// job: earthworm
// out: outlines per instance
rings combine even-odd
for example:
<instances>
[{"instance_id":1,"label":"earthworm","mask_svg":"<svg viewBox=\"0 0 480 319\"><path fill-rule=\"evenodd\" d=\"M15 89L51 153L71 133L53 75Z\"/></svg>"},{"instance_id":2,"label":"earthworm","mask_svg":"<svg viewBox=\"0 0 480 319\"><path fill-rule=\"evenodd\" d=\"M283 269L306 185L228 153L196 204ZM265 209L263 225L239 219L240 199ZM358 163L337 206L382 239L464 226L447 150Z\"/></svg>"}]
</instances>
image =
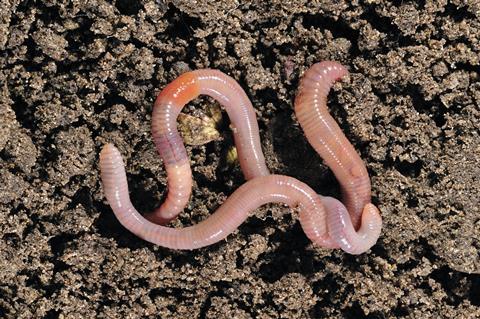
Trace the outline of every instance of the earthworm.
<instances>
[{"instance_id":1,"label":"earthworm","mask_svg":"<svg viewBox=\"0 0 480 319\"><path fill-rule=\"evenodd\" d=\"M370 203L371 197L370 190L371 186L367 170L363 162L328 111L326 103L329 90L334 82L348 73L346 69L340 64L329 60L315 64L306 71L300 82L299 89L295 101L295 114L309 142L326 163L339 181L341 187L343 202L351 216L352 223L355 228L359 227L363 210L366 204Z\"/></svg>"},{"instance_id":2,"label":"earthworm","mask_svg":"<svg viewBox=\"0 0 480 319\"><path fill-rule=\"evenodd\" d=\"M192 174L185 147L177 129L177 118L185 104L201 95L206 95L215 99L224 106L230 119L235 143L238 153L239 162L246 180L259 176L269 175L261 148L257 121L253 106L244 91L233 78L217 70L205 69L188 72L181 75L163 89L156 99L153 110L151 131L157 150L165 165L167 174L168 194L164 203L152 213L146 215L146 218L158 224L165 224L179 214L187 204L191 194L192 182Z\"/></svg>"},{"instance_id":3,"label":"earthworm","mask_svg":"<svg viewBox=\"0 0 480 319\"><path fill-rule=\"evenodd\" d=\"M329 248L340 247L347 252L357 254L368 250L378 239L381 227L381 218L377 208L368 201L362 208L361 226L356 233L346 207L335 198L319 196L307 185L291 177L276 175L268 175L267 169L258 169L263 162L263 156L260 150L261 160L252 163L257 164L257 169L249 171L250 162L246 161L242 166L247 182L238 189L206 220L196 225L180 229L170 228L153 223L139 214L133 206L129 198L127 180L123 162L119 152L112 144L106 144L100 155L101 176L104 189L109 204L122 225L141 238L162 246L177 249L195 249L215 243L229 235L248 217L248 213L265 203L280 202L299 209L300 222L308 238L318 245ZM185 150L176 130L176 123L165 120L158 128L152 123L152 130L159 152L172 169L185 168L184 161L190 173ZM194 81L188 74L176 87L168 86L160 95L156 102L154 113L158 105L179 109L188 101L190 96L196 96L200 93L184 93ZM313 95L314 99L322 99L326 102L326 96L332 83L343 74L337 65L331 63L324 64L327 71L317 79L328 83L312 84L315 93L324 92L320 94ZM296 101L300 103L300 114L305 113L307 108L308 86L302 86ZM342 151L345 145L335 146L335 142L341 144L341 137L346 138L341 134L332 136L336 139L331 145L330 152ZM335 174L337 169L344 169L344 159L331 167ZM329 165L328 156L343 157L338 154L320 153ZM348 196L350 190L342 184L345 180L339 181ZM350 171L356 173L359 168L352 164ZM185 173L185 169L176 171L181 178ZM323 121L325 125L333 125L324 116ZM251 147L252 143L246 143L236 147ZM232 112L230 116L232 123L236 115ZM170 125L170 130L164 130L163 125ZM312 126L301 126L311 131ZM210 95L218 98L221 93ZM171 215L160 219L174 218ZM188 191L192 188L190 180ZM317 131L321 131L318 127L313 126ZM328 128L326 133L333 133ZM310 85L309 81L301 80ZM233 106L234 100L229 100ZM319 105L314 101L313 106ZM178 115L178 111L171 114ZM183 165L178 165L179 160ZM150 219L158 223L154 218Z\"/></svg>"}]
</instances>

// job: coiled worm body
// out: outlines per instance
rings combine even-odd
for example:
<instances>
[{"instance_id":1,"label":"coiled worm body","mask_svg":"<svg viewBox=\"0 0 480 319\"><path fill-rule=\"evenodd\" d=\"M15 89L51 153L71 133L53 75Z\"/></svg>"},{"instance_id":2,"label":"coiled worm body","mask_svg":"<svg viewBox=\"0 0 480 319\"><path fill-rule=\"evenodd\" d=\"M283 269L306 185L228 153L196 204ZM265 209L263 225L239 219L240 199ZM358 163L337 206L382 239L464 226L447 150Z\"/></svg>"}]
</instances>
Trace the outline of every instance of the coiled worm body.
<instances>
[{"instance_id":1,"label":"coiled worm body","mask_svg":"<svg viewBox=\"0 0 480 319\"><path fill-rule=\"evenodd\" d=\"M299 210L300 223L308 238L318 245L328 248L341 248L348 253L357 254L364 252L374 245L379 236L382 222L378 209L370 203L370 183L365 166L326 109L326 98L332 83L347 72L342 66L333 62L323 62L315 65L305 73L295 104L296 114L309 141L324 159L340 181L346 206L336 199L318 195L310 187L294 178L280 175L268 175L258 136L258 129L253 108L244 92L233 79L218 71L210 70L200 70L186 73L170 84L161 92L155 103L152 119L152 133L159 153L164 161L167 171L169 192L165 203L155 212L144 217L137 212L130 201L124 164L119 152L111 143L105 146L100 155L101 178L108 202L122 225L138 236L150 242L173 249L193 249L203 247L222 240L232 232L247 218L249 213L264 204L272 202L283 203ZM160 226L175 217L187 203L191 190L191 172L185 149L176 128L176 119L181 109L186 103L201 94L205 94L215 98L225 107L231 120L241 166L247 182L238 189L207 219L196 225L180 229ZM359 224L358 231L353 227Z\"/></svg>"},{"instance_id":2,"label":"coiled worm body","mask_svg":"<svg viewBox=\"0 0 480 319\"><path fill-rule=\"evenodd\" d=\"M367 203L362 211L361 220L361 225L357 232L355 231L349 214L345 206L337 201L330 204L327 201L332 198L324 197L324 203L327 207L328 212L327 216L328 230L331 240L338 244L341 249L350 254L359 254L364 252L371 248L376 242L380 235L382 225L382 221L379 210L372 203Z\"/></svg>"},{"instance_id":3,"label":"coiled worm body","mask_svg":"<svg viewBox=\"0 0 480 319\"><path fill-rule=\"evenodd\" d=\"M224 106L229 116L240 163L244 175L247 180L259 176L264 176L269 174L261 148L259 136L259 131L253 106L243 90L234 79L217 70L204 69L184 73L164 88L155 101L152 117L152 134L157 150L163 161L167 171L168 187L168 194L164 203L157 210L145 216L150 220L158 224L164 224L177 216L184 208L188 202L191 193L192 183L192 175L189 162L185 148L177 129L177 118L185 104L201 95L207 95L215 99Z\"/></svg>"}]
</instances>

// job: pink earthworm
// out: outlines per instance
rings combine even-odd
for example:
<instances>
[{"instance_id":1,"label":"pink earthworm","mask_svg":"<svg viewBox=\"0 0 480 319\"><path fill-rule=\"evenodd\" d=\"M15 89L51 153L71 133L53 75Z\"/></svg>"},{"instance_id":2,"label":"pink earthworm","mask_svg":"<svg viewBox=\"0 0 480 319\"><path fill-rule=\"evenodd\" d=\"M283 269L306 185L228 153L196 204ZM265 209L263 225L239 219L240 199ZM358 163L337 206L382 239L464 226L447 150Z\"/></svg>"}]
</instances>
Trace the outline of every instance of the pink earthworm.
<instances>
[{"instance_id":1,"label":"pink earthworm","mask_svg":"<svg viewBox=\"0 0 480 319\"><path fill-rule=\"evenodd\" d=\"M379 237L381 226L381 218L377 208L368 202L363 206L361 226L356 233L345 205L335 199L318 195L305 184L291 177L275 175L266 175L269 171L257 170L252 175L244 174L252 178L234 192L212 216L197 225L180 229L175 229L155 224L141 216L131 204L123 161L119 152L113 145L107 143L100 155L100 163L103 186L108 201L121 224L143 239L162 246L177 249L192 249L206 246L215 243L229 235L247 218L249 212L266 203L273 202L282 202L300 210L300 222L308 238L318 245L329 248L339 247L352 254L362 253L370 248ZM163 102L167 106L184 104L189 100L183 93L192 81L188 77L186 82L180 82L180 87L167 87L160 95L164 95L165 100L174 102ZM176 168L176 160L186 161L186 154L182 144L183 155L171 155L166 161ZM322 98L326 101L328 90L334 79L322 78L329 82ZM154 137L160 153L162 144ZM237 144L237 148L251 146L251 144ZM168 154L179 154L178 147ZM242 168L249 168L248 160ZM156 103L162 103L159 95ZM182 170L176 177L182 177ZM172 128L176 132L175 122ZM155 132L153 123L151 131ZM167 97L173 94L173 98ZM332 149L338 151L338 147Z\"/></svg>"},{"instance_id":2,"label":"pink earthworm","mask_svg":"<svg viewBox=\"0 0 480 319\"><path fill-rule=\"evenodd\" d=\"M152 134L157 150L163 161L167 171L168 194L164 203L152 213L146 215L147 219L158 224L166 224L181 212L187 204L191 194L192 182L192 174L185 147L177 129L177 118L185 104L201 95L207 95L215 99L224 106L229 116L239 160L245 179L249 179L269 174L261 148L257 121L253 106L244 91L233 78L217 70L205 69L184 73L164 88L158 96L154 105L152 117Z\"/></svg>"},{"instance_id":3,"label":"pink earthworm","mask_svg":"<svg viewBox=\"0 0 480 319\"><path fill-rule=\"evenodd\" d=\"M334 82L349 72L340 64L329 60L315 64L306 71L300 82L298 93L295 100L295 114L309 142L326 163L329 168L333 171L341 186L343 202L351 216L352 223L355 228L359 227L363 210L366 204L370 203L371 198L370 181L367 170L363 162L328 111L326 103L329 90Z\"/></svg>"}]
</instances>

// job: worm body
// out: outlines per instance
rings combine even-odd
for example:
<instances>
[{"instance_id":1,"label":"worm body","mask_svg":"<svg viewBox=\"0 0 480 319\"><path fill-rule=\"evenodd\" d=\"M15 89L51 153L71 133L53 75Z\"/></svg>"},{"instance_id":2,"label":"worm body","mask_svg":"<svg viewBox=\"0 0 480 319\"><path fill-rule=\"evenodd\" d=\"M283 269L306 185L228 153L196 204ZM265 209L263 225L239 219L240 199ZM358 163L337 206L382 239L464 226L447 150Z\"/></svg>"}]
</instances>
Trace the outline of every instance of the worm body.
<instances>
[{"instance_id":1,"label":"worm body","mask_svg":"<svg viewBox=\"0 0 480 319\"><path fill-rule=\"evenodd\" d=\"M101 177L106 197L120 223L134 234L150 242L173 249L194 249L210 245L224 239L246 219L249 213L260 206L270 202L283 203L299 210L299 218L303 229L309 239L320 246L328 248L340 248L351 254L358 254L367 251L377 240L380 234L382 222L378 209L370 202L370 182L365 166L326 109L326 99L330 88L334 81L346 74L345 67L333 62L323 62L315 65L305 73L295 103L296 114L308 140L323 158L339 180L346 206L332 197L323 197L315 193L310 187L294 178L280 175L269 175L260 146L258 128L252 106L244 92L233 79L218 71L210 70L201 70L186 73L170 84L161 92L155 103L152 119L152 134L159 153L163 159L167 170L169 192L165 203L155 212L145 217L138 213L130 201L124 164L119 151L111 144L105 145L100 154ZM186 152L176 126L176 119L181 109L186 103L201 94L206 94L218 100L226 109L231 120L241 166L247 182L239 188L207 219L194 226L178 229L162 226L177 215L187 203L192 187L191 172Z\"/></svg>"},{"instance_id":2,"label":"worm body","mask_svg":"<svg viewBox=\"0 0 480 319\"><path fill-rule=\"evenodd\" d=\"M343 202L351 216L352 223L355 228L359 227L363 210L366 204L370 203L371 198L370 181L365 165L338 125L329 113L326 102L328 93L333 83L348 73L346 69L339 63L328 61L315 64L306 71L300 82L299 89L295 102L295 114L309 142L333 172L339 181L342 191Z\"/></svg>"},{"instance_id":3,"label":"worm body","mask_svg":"<svg viewBox=\"0 0 480 319\"><path fill-rule=\"evenodd\" d=\"M266 166L260 143L258 125L253 107L249 99L243 90L234 79L217 70L204 69L184 73L164 88L158 96L154 105L152 117L152 134L157 150L163 161L167 171L168 194L164 203L157 210L145 216L150 220L158 224L164 224L177 216L187 204L191 193L192 183L192 175L189 162L185 148L177 129L177 118L185 104L201 95L207 95L215 99L224 106L229 116L240 163L244 175L247 180L259 176L269 175L269 171Z\"/></svg>"},{"instance_id":4,"label":"worm body","mask_svg":"<svg viewBox=\"0 0 480 319\"><path fill-rule=\"evenodd\" d=\"M375 244L380 235L382 224L382 220L378 209L371 203L366 204L362 213L361 220L361 226L356 232L355 230L348 212L345 206L340 203L332 201L332 198L324 197L323 203L327 208L328 212L327 216L328 232L334 242L338 244L341 249L350 254L359 254L366 251Z\"/></svg>"},{"instance_id":5,"label":"worm body","mask_svg":"<svg viewBox=\"0 0 480 319\"><path fill-rule=\"evenodd\" d=\"M340 64L332 61L325 61L316 64L306 71L300 83L299 90L295 102L295 112L299 122L309 142L324 160L333 172L339 181L342 189L343 205L328 199L324 201L328 211L327 218L328 232L332 239L345 251L352 254L362 253L374 245L380 235L382 220L378 210L371 202L370 180L365 165L328 111L326 103L329 90L334 82L348 73L346 69ZM359 229L356 233L354 229Z\"/></svg>"}]
</instances>

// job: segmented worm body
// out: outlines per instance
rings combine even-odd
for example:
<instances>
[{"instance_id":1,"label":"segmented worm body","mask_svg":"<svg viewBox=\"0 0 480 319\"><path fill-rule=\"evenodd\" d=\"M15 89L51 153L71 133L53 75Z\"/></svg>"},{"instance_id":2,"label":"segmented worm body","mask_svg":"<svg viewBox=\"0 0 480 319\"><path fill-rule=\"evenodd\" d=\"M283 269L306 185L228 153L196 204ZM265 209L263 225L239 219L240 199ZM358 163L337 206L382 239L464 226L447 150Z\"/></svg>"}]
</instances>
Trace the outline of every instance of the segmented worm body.
<instances>
[{"instance_id":1,"label":"segmented worm body","mask_svg":"<svg viewBox=\"0 0 480 319\"><path fill-rule=\"evenodd\" d=\"M235 143L237 147L239 161L244 175L247 180L252 178L269 174L261 148L259 136L259 131L253 106L243 90L234 79L217 70L205 69L184 73L164 88L155 101L152 117L152 134L157 150L163 161L167 171L168 194L164 203L152 213L146 215L147 219L158 224L164 224L177 216L185 208L191 194L192 182L192 175L187 154L182 139L177 130L177 118L185 104L201 95L207 95L215 99L224 106L230 118Z\"/></svg>"},{"instance_id":2,"label":"segmented worm body","mask_svg":"<svg viewBox=\"0 0 480 319\"><path fill-rule=\"evenodd\" d=\"M112 209L122 225L141 238L162 246L175 249L193 249L203 247L222 240L232 232L247 218L249 213L264 204L272 202L284 203L299 210L300 223L308 238L318 245L329 248L341 248L351 254L363 253L375 243L380 234L381 220L378 209L370 203L370 183L363 164L326 109L326 97L332 83L347 72L342 66L333 62L322 62L307 71L296 100L296 113L308 139L340 180L347 207L334 198L320 196L305 184L291 177L276 175L268 175L258 137L258 130L253 109L245 94L234 80L217 71L202 70L186 73L166 87L157 98L152 119L152 131L157 148L165 163L167 169L169 193L166 201L157 211L145 218L138 213L130 201L124 165L119 151L110 143L105 146L100 155L101 176L106 197ZM191 173L185 149L176 128L176 118L183 105L200 94L207 94L219 100L226 108L232 123L241 166L247 182L238 189L206 220L196 225L180 229L171 228L159 225L175 217L185 206L191 191ZM349 213L353 216L361 216L361 225L356 232ZM318 140L317 134L327 134ZM317 126L313 119L320 120Z\"/></svg>"},{"instance_id":3,"label":"segmented worm body","mask_svg":"<svg viewBox=\"0 0 480 319\"><path fill-rule=\"evenodd\" d=\"M375 243L380 234L382 222L378 209L371 203L371 186L367 170L363 162L338 125L328 111L327 104L328 93L334 82L348 73L344 66L332 61L324 61L314 65L306 71L299 85L299 89L295 101L295 114L309 142L333 172L339 181L341 187L344 206L337 206L337 212L330 211L327 217L329 233L345 252L355 253L364 250ZM352 229L357 228L361 227L357 233ZM348 218L347 210L350 215Z\"/></svg>"},{"instance_id":4,"label":"segmented worm body","mask_svg":"<svg viewBox=\"0 0 480 319\"><path fill-rule=\"evenodd\" d=\"M358 228L363 209L370 201L371 196L370 191L371 186L367 170L363 162L328 111L327 106L327 96L331 86L335 81L348 73L344 67L336 62L325 61L316 64L306 71L300 83L298 93L295 100L295 114L309 142L333 172L339 181L342 190L343 202L350 214L354 226Z\"/></svg>"}]
</instances>

